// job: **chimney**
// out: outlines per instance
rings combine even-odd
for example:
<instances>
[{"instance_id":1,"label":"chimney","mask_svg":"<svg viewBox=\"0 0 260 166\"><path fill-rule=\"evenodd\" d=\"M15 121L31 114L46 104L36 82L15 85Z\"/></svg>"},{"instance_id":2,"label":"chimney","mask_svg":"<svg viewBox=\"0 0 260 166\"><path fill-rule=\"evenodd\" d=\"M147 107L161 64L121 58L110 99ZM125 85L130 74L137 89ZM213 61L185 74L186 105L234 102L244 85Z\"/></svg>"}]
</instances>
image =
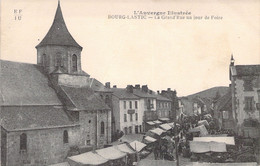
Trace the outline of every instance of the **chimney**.
<instances>
[{"instance_id":1,"label":"chimney","mask_svg":"<svg viewBox=\"0 0 260 166\"><path fill-rule=\"evenodd\" d=\"M143 85L142 87L142 91L146 92L147 94L148 90L148 86L147 85Z\"/></svg>"},{"instance_id":2,"label":"chimney","mask_svg":"<svg viewBox=\"0 0 260 166\"><path fill-rule=\"evenodd\" d=\"M161 91L157 90L157 94L160 94L160 92Z\"/></svg>"},{"instance_id":3,"label":"chimney","mask_svg":"<svg viewBox=\"0 0 260 166\"><path fill-rule=\"evenodd\" d=\"M113 85L113 88L117 88L117 85Z\"/></svg>"},{"instance_id":4,"label":"chimney","mask_svg":"<svg viewBox=\"0 0 260 166\"><path fill-rule=\"evenodd\" d=\"M106 88L110 88L110 82L106 82L105 85Z\"/></svg>"},{"instance_id":5,"label":"chimney","mask_svg":"<svg viewBox=\"0 0 260 166\"><path fill-rule=\"evenodd\" d=\"M170 90L171 92L171 88L167 88L168 93Z\"/></svg>"},{"instance_id":6,"label":"chimney","mask_svg":"<svg viewBox=\"0 0 260 166\"><path fill-rule=\"evenodd\" d=\"M140 89L140 84L136 84L135 87L135 89Z\"/></svg>"},{"instance_id":7,"label":"chimney","mask_svg":"<svg viewBox=\"0 0 260 166\"><path fill-rule=\"evenodd\" d=\"M127 89L126 87L127 91L127 92L132 93L133 93L133 86L131 85L127 85Z\"/></svg>"}]
</instances>

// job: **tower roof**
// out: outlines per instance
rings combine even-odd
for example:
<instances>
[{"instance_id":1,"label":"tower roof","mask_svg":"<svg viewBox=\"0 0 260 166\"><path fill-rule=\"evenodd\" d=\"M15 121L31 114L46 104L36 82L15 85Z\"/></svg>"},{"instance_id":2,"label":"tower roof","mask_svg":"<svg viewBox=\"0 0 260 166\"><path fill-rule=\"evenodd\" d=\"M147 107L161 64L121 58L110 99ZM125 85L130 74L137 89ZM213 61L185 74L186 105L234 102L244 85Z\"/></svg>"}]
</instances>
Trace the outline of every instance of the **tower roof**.
<instances>
[{"instance_id":1,"label":"tower roof","mask_svg":"<svg viewBox=\"0 0 260 166\"><path fill-rule=\"evenodd\" d=\"M58 5L53 23L51 27L48 32L44 38L36 47L36 48L41 46L50 45L54 45L71 46L77 47L81 49L83 48L74 40L74 39L69 32L67 28L64 20L63 17L60 5L60 3L58 3Z\"/></svg>"}]
</instances>

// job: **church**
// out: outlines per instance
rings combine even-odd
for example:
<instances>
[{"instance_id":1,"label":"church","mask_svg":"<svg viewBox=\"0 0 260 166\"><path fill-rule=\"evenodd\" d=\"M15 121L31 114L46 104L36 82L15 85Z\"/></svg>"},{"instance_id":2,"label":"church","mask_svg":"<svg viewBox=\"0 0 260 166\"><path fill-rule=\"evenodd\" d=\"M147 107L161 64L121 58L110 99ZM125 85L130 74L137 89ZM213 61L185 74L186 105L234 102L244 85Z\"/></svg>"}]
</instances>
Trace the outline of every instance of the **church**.
<instances>
[{"instance_id":1,"label":"church","mask_svg":"<svg viewBox=\"0 0 260 166\"><path fill-rule=\"evenodd\" d=\"M98 81L82 70L81 65L81 52L83 48L77 43L69 32L66 26L59 2L56 12L53 23L47 34L40 43L36 46L37 52L37 64L30 64L0 60L0 126L1 166L9 165L16 166L24 165L28 166L47 165L55 163L63 162L68 156L87 151L100 148L111 142L111 96L112 92L104 86Z\"/></svg>"}]
</instances>

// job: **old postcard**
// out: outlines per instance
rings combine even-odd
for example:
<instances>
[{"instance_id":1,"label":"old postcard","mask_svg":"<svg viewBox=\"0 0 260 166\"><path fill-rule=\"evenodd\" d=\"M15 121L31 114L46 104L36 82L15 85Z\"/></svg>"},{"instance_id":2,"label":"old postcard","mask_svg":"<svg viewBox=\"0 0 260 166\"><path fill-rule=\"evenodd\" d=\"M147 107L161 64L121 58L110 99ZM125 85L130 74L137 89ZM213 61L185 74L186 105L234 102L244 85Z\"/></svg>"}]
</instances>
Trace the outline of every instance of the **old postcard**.
<instances>
[{"instance_id":1,"label":"old postcard","mask_svg":"<svg viewBox=\"0 0 260 166\"><path fill-rule=\"evenodd\" d=\"M224 1L160 0L112 0L106 1L80 0L1 0L0 86L0 119L1 165L6 166L65 165L63 166L93 165L195 165L199 163L230 163L255 165L260 164L260 19L260 2L256 0L243 1L239 0Z\"/></svg>"}]
</instances>

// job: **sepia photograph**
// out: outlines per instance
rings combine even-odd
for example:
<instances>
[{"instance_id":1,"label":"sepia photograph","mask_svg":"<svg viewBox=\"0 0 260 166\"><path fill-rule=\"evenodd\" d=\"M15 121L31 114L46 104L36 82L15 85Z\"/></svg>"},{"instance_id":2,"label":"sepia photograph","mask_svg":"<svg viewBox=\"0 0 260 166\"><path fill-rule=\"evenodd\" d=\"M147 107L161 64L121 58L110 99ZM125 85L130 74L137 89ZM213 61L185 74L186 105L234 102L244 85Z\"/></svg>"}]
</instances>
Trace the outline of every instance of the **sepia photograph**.
<instances>
[{"instance_id":1,"label":"sepia photograph","mask_svg":"<svg viewBox=\"0 0 260 166\"><path fill-rule=\"evenodd\" d=\"M189 0L106 0L2 0L0 6L0 140L0 166L231 166L260 166L260 0L255 0L214 0L210 1L204 0L193 1Z\"/></svg>"}]
</instances>

